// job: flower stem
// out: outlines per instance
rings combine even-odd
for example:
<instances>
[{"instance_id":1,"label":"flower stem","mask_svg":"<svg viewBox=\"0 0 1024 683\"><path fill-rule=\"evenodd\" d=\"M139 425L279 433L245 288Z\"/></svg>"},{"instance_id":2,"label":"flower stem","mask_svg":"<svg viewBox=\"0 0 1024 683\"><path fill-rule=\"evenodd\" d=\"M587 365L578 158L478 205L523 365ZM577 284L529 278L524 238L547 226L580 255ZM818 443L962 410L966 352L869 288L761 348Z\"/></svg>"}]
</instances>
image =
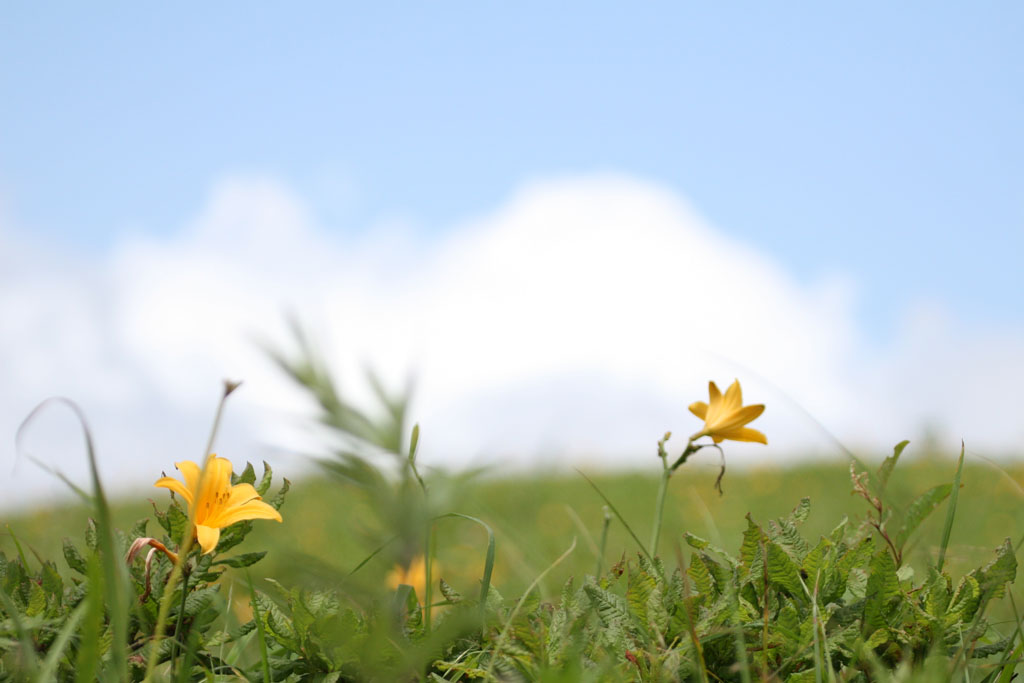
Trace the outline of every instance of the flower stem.
<instances>
[{"instance_id":1,"label":"flower stem","mask_svg":"<svg viewBox=\"0 0 1024 683\"><path fill-rule=\"evenodd\" d=\"M701 449L699 445L695 446L691 437L684 451L670 467L668 463L667 454L664 447L665 443L672 434L666 433L665 437L658 443L659 456L662 460L663 468L656 501L656 511L650 546L651 557L656 556L660 537L665 501L669 480L672 475L687 459L691 455Z\"/></svg>"},{"instance_id":2,"label":"flower stem","mask_svg":"<svg viewBox=\"0 0 1024 683\"><path fill-rule=\"evenodd\" d=\"M178 550L178 558L167 580L159 606L154 634L150 644L145 676L143 682L147 683L152 680L159 655L159 646L164 633L174 590L184 574L187 558L193 546L193 538L195 534L193 511L190 509L187 528ZM206 475L208 461L220 424L224 406L229 395L238 387L238 383L225 381L223 393L219 402L205 451L199 478L200 488Z\"/></svg>"}]
</instances>

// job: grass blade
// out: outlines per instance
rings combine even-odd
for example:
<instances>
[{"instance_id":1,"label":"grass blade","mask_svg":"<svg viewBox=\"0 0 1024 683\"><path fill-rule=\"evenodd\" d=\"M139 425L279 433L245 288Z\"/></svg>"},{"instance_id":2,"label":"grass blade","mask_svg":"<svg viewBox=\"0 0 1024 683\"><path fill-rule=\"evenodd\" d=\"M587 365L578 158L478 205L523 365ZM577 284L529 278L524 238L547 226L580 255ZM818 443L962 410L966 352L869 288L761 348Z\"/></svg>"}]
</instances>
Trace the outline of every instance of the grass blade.
<instances>
[{"instance_id":1,"label":"grass blade","mask_svg":"<svg viewBox=\"0 0 1024 683\"><path fill-rule=\"evenodd\" d=\"M485 558L485 563L484 570L481 582L480 603L481 615L483 615L486 607L486 601L490 588L491 580L495 558L495 536L491 527L480 519L460 513L445 513L433 519L438 520L445 518L462 518L476 523L484 528L488 534L488 543Z\"/></svg>"},{"instance_id":2,"label":"grass blade","mask_svg":"<svg viewBox=\"0 0 1024 683\"><path fill-rule=\"evenodd\" d=\"M246 577L250 594L250 600L253 611L253 616L257 632L262 672L264 681L268 682L272 681L270 674L268 652L262 619L257 602L254 598L256 593L249 571L247 569Z\"/></svg>"},{"instance_id":3,"label":"grass blade","mask_svg":"<svg viewBox=\"0 0 1024 683\"><path fill-rule=\"evenodd\" d=\"M47 683L56 679L57 668L64 651L78 627L79 622L83 619L89 606L87 602L83 602L70 615L55 639L48 647L48 654L39 671L38 678L39 683Z\"/></svg>"},{"instance_id":4,"label":"grass blade","mask_svg":"<svg viewBox=\"0 0 1024 683\"><path fill-rule=\"evenodd\" d=\"M940 573L943 569L945 558L951 535L960 487L963 468L965 448L962 441L958 463L947 508L947 513L944 525L943 531L937 564L937 568Z\"/></svg>"},{"instance_id":5,"label":"grass blade","mask_svg":"<svg viewBox=\"0 0 1024 683\"><path fill-rule=\"evenodd\" d=\"M594 482L581 471L577 469L576 471L584 478L605 502L611 511L624 527L636 543L640 550L646 558L653 563L653 559L647 549L632 528L620 513L611 501L597 486Z\"/></svg>"}]
</instances>

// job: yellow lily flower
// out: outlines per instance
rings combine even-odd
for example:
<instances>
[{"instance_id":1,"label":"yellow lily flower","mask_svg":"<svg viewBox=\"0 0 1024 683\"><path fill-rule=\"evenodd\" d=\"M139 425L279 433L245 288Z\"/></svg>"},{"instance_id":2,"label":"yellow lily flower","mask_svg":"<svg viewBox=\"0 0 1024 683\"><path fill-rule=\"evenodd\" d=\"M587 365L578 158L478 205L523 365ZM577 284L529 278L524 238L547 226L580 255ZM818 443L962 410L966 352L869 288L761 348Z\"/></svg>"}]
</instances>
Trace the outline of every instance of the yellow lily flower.
<instances>
[{"instance_id":1,"label":"yellow lily flower","mask_svg":"<svg viewBox=\"0 0 1024 683\"><path fill-rule=\"evenodd\" d=\"M401 585L407 585L412 587L416 592L417 596L421 598L425 597L426 577L426 566L423 556L418 556L412 560L408 567L397 565L390 571L386 578L387 585L392 589L396 589Z\"/></svg>"},{"instance_id":2,"label":"yellow lily flower","mask_svg":"<svg viewBox=\"0 0 1024 683\"><path fill-rule=\"evenodd\" d=\"M281 523L281 515L276 509L263 501L254 487L247 483L231 485L232 466L229 460L211 455L204 475L196 463L189 461L178 462L174 465L182 474L185 484L171 477L163 477L154 483L156 487L166 488L181 496L188 504L195 529L196 536L204 554L212 553L219 540L221 529L243 520L260 519L273 519Z\"/></svg>"},{"instance_id":3,"label":"yellow lily flower","mask_svg":"<svg viewBox=\"0 0 1024 683\"><path fill-rule=\"evenodd\" d=\"M725 439L766 444L767 440L763 433L745 426L763 413L764 404L743 406L741 387L736 379L723 396L714 382L709 382L709 403L695 402L689 406L689 411L705 422L704 429L693 435L691 441L706 435L712 437L714 443L719 443Z\"/></svg>"}]
</instances>

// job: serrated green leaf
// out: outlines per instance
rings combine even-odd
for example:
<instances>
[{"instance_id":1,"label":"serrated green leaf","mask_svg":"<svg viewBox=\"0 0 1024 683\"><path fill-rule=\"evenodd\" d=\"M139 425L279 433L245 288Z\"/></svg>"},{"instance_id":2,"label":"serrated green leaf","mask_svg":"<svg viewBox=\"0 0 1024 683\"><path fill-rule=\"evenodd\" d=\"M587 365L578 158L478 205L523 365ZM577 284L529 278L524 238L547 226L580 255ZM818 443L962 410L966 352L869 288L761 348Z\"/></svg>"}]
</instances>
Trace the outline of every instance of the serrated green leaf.
<instances>
[{"instance_id":1,"label":"serrated green leaf","mask_svg":"<svg viewBox=\"0 0 1024 683\"><path fill-rule=\"evenodd\" d=\"M710 546L708 541L689 532L684 532L684 541L693 548L699 550L703 550Z\"/></svg>"},{"instance_id":2,"label":"serrated green leaf","mask_svg":"<svg viewBox=\"0 0 1024 683\"><path fill-rule=\"evenodd\" d=\"M801 563L801 569L809 576L814 576L818 574L819 570L822 570L825 562L827 553L832 547L832 542L822 536L817 545L806 554Z\"/></svg>"},{"instance_id":3,"label":"serrated green leaf","mask_svg":"<svg viewBox=\"0 0 1024 683\"><path fill-rule=\"evenodd\" d=\"M285 478L281 487L276 495L272 500L268 501L269 504L279 511L285 500L286 495L290 488L290 481L286 478Z\"/></svg>"},{"instance_id":4,"label":"serrated green leaf","mask_svg":"<svg viewBox=\"0 0 1024 683\"><path fill-rule=\"evenodd\" d=\"M639 624L647 625L647 603L651 594L656 587L656 580L644 571L630 573L626 595L626 601L631 613Z\"/></svg>"},{"instance_id":5,"label":"serrated green leaf","mask_svg":"<svg viewBox=\"0 0 1024 683\"><path fill-rule=\"evenodd\" d=\"M97 551L98 544L97 529L95 521L91 518L88 518L85 533L85 541L88 548L93 551Z\"/></svg>"},{"instance_id":6,"label":"serrated green leaf","mask_svg":"<svg viewBox=\"0 0 1024 683\"><path fill-rule=\"evenodd\" d=\"M129 542L134 541L134 539L146 536L146 530L148 525L149 519L147 516L136 521L128 533Z\"/></svg>"},{"instance_id":7,"label":"serrated green leaf","mask_svg":"<svg viewBox=\"0 0 1024 683\"><path fill-rule=\"evenodd\" d=\"M887 549L882 549L873 556L870 566L865 594L864 627L866 633L871 633L887 625L887 619L892 613L891 602L901 594L894 560Z\"/></svg>"},{"instance_id":8,"label":"serrated green leaf","mask_svg":"<svg viewBox=\"0 0 1024 683\"><path fill-rule=\"evenodd\" d=\"M170 535L173 542L181 544L189 528L189 521L187 516L181 508L177 504L172 504L167 511L167 515L170 526Z\"/></svg>"},{"instance_id":9,"label":"serrated green leaf","mask_svg":"<svg viewBox=\"0 0 1024 683\"><path fill-rule=\"evenodd\" d=\"M594 584L588 583L583 586L585 592L595 608L602 623L607 627L613 627L626 628L631 621L629 611L625 602L621 597Z\"/></svg>"},{"instance_id":10,"label":"serrated green leaf","mask_svg":"<svg viewBox=\"0 0 1024 683\"><path fill-rule=\"evenodd\" d=\"M652 631L663 636L667 630L670 622L670 616L664 603L664 597L661 590L656 586L650 593L646 607L646 611L648 616L648 625Z\"/></svg>"},{"instance_id":11,"label":"serrated green leaf","mask_svg":"<svg viewBox=\"0 0 1024 683\"><path fill-rule=\"evenodd\" d=\"M59 603L63 596L63 580L58 572L55 564L49 561L43 563L41 571L41 584L43 589L49 594L54 596Z\"/></svg>"},{"instance_id":12,"label":"serrated green leaf","mask_svg":"<svg viewBox=\"0 0 1024 683\"><path fill-rule=\"evenodd\" d=\"M210 586L193 591L185 600L185 615L188 617L194 617L204 610L212 605L215 598L219 591L219 586Z\"/></svg>"},{"instance_id":13,"label":"serrated green leaf","mask_svg":"<svg viewBox=\"0 0 1024 683\"><path fill-rule=\"evenodd\" d=\"M697 594L701 596L706 600L710 602L714 594L712 578L705 563L701 561L700 557L695 552L691 557L690 565L687 569L687 574L692 582Z\"/></svg>"},{"instance_id":14,"label":"serrated green leaf","mask_svg":"<svg viewBox=\"0 0 1024 683\"><path fill-rule=\"evenodd\" d=\"M263 461L263 474L259 484L256 487L257 493L261 496L265 496L271 485L273 472L271 466L265 461Z\"/></svg>"},{"instance_id":15,"label":"serrated green leaf","mask_svg":"<svg viewBox=\"0 0 1024 683\"><path fill-rule=\"evenodd\" d=\"M261 560L267 553L267 551L246 553L224 559L218 559L211 564L216 565L224 565L235 568L242 568L250 566Z\"/></svg>"},{"instance_id":16,"label":"serrated green leaf","mask_svg":"<svg viewBox=\"0 0 1024 683\"><path fill-rule=\"evenodd\" d=\"M746 517L747 521L747 528L744 532L740 553L740 558L742 565L746 568L748 572L752 569L755 563L755 559L760 555L760 544L763 537L763 532L748 513Z\"/></svg>"},{"instance_id":17,"label":"serrated green leaf","mask_svg":"<svg viewBox=\"0 0 1024 683\"><path fill-rule=\"evenodd\" d=\"M944 623L948 626L963 621L968 621L972 619L978 607L980 598L980 588L978 580L970 574L962 578L953 596L947 609Z\"/></svg>"},{"instance_id":18,"label":"serrated green leaf","mask_svg":"<svg viewBox=\"0 0 1024 683\"><path fill-rule=\"evenodd\" d=\"M1014 581L1017 569L1017 562L1010 539L1006 538L1001 546L996 549L997 558L980 570L978 578L983 601L986 602L994 597L1001 597L1006 584Z\"/></svg>"},{"instance_id":19,"label":"serrated green leaf","mask_svg":"<svg viewBox=\"0 0 1024 683\"><path fill-rule=\"evenodd\" d=\"M40 614L45 610L47 602L46 598L46 594L41 585L32 580L28 581L29 593L25 614L30 617Z\"/></svg>"},{"instance_id":20,"label":"serrated green leaf","mask_svg":"<svg viewBox=\"0 0 1024 683\"><path fill-rule=\"evenodd\" d=\"M442 594L449 603L454 604L462 603L464 599L460 593L453 588L442 578L439 581L440 590Z\"/></svg>"},{"instance_id":21,"label":"serrated green leaf","mask_svg":"<svg viewBox=\"0 0 1024 683\"><path fill-rule=\"evenodd\" d=\"M68 566L74 571L83 575L87 575L88 571L86 561L78 550L69 538L63 538L63 553Z\"/></svg>"},{"instance_id":22,"label":"serrated green leaf","mask_svg":"<svg viewBox=\"0 0 1024 683\"><path fill-rule=\"evenodd\" d=\"M933 617L939 618L945 614L951 598L948 578L932 568L930 576L927 585L927 592L925 602L925 609L926 613Z\"/></svg>"},{"instance_id":23,"label":"serrated green leaf","mask_svg":"<svg viewBox=\"0 0 1024 683\"><path fill-rule=\"evenodd\" d=\"M723 559L734 568L738 568L741 563L728 552L704 539L690 533L686 532L683 537L689 545L694 548L700 550L710 550ZM658 576L664 576L663 566L660 563L660 558L655 558L655 562L659 564Z\"/></svg>"},{"instance_id":24,"label":"serrated green leaf","mask_svg":"<svg viewBox=\"0 0 1024 683\"><path fill-rule=\"evenodd\" d=\"M782 587L794 597L803 598L805 594L800 579L799 569L790 556L778 544L769 541L766 545L767 559L767 569L769 581L774 585Z\"/></svg>"},{"instance_id":25,"label":"serrated green leaf","mask_svg":"<svg viewBox=\"0 0 1024 683\"><path fill-rule=\"evenodd\" d=\"M901 548L906 543L910 536L917 528L950 494L952 488L951 484L941 484L930 489L914 499L906 511L902 525L896 533L894 539L896 546Z\"/></svg>"},{"instance_id":26,"label":"serrated green leaf","mask_svg":"<svg viewBox=\"0 0 1024 683\"><path fill-rule=\"evenodd\" d=\"M869 562L873 555L874 549L874 538L869 536L850 549L840 557L836 565L842 577L845 578L853 568L864 568Z\"/></svg>"},{"instance_id":27,"label":"serrated green leaf","mask_svg":"<svg viewBox=\"0 0 1024 683\"><path fill-rule=\"evenodd\" d=\"M232 472L232 484L237 484L246 483L251 485L255 484L256 477L252 462L247 462L245 467L240 474L236 475Z\"/></svg>"},{"instance_id":28,"label":"serrated green leaf","mask_svg":"<svg viewBox=\"0 0 1024 683\"><path fill-rule=\"evenodd\" d=\"M803 497L797 507L792 512L790 516L793 522L798 523L806 521L810 510L811 502L809 497Z\"/></svg>"}]
</instances>

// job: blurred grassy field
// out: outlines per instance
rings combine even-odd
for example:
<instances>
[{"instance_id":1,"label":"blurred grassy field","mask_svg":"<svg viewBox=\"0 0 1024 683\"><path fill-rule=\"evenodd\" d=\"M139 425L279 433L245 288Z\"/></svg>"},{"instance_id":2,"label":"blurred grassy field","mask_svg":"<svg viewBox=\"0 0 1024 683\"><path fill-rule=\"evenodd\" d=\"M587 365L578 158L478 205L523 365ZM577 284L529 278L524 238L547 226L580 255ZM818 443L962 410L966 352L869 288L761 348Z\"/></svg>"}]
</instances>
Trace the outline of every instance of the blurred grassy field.
<instances>
[{"instance_id":1,"label":"blurred grassy field","mask_svg":"<svg viewBox=\"0 0 1024 683\"><path fill-rule=\"evenodd\" d=\"M478 516L496 531L497 555L493 583L506 596L518 594L577 539L575 551L540 584L545 596L554 596L568 576L594 573L603 520L603 501L576 472L458 481L452 511ZM806 495L813 503L804 534L813 539L829 531L846 514L853 525L863 520L867 510L864 500L851 496L848 467L838 463L732 469L726 473L722 497L713 488L717 467L686 465L671 481L661 544L662 553L673 566L678 552L688 555L681 541L684 530L715 541L731 552L737 550L748 511L760 523L786 514ZM287 585L306 583L334 585L388 536L376 526L370 504L360 490L323 476L296 482L283 509L284 524L260 523L239 552L269 550L265 560L253 568L254 578L270 576ZM977 461L966 466L948 566L954 577L991 559L993 548L1008 536L1016 543L1024 536L1023 463L996 468ZM28 552L56 560L63 573L67 568L60 551L63 536L81 542L88 512L83 506L69 506L7 517L6 524ZM440 524L437 556L441 576L463 593L474 595L483 564L486 536L479 526L448 520ZM643 543L649 540L657 483L657 461L652 459L649 474L589 474L634 528ZM922 459L900 463L889 487L894 500L906 502L933 485L952 480L956 462L951 459ZM934 559L945 512L944 504L913 537L910 563L924 569L928 555ZM155 489L139 492L139 499L115 502L117 526L126 529L136 520L153 513L146 497L166 504L166 492ZM636 546L620 523L611 521L604 566L636 553ZM391 561L384 554L370 561L357 575L358 584L383 583ZM9 557L17 551L10 533L0 538L0 547ZM150 533L160 530L153 520Z\"/></svg>"}]
</instances>

